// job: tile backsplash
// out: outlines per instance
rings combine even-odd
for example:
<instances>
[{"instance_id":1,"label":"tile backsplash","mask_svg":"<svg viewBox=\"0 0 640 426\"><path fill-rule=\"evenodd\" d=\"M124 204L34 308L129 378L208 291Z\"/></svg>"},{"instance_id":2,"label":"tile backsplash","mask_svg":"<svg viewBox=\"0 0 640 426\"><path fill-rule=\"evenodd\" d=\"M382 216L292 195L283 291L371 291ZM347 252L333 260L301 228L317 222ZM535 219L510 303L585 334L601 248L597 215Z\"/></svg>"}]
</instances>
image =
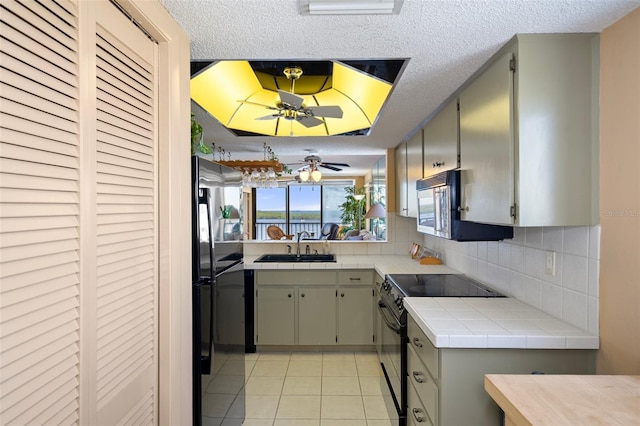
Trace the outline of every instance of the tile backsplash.
<instances>
[{"instance_id":1,"label":"tile backsplash","mask_svg":"<svg viewBox=\"0 0 640 426\"><path fill-rule=\"evenodd\" d=\"M500 242L456 242L425 235L421 236L422 245L440 253L445 264L487 284L508 295L531 305L570 324L593 333L598 333L599 288L600 226L526 228L514 228L514 239ZM555 275L550 275L545 271L547 251L555 253Z\"/></svg>"}]
</instances>

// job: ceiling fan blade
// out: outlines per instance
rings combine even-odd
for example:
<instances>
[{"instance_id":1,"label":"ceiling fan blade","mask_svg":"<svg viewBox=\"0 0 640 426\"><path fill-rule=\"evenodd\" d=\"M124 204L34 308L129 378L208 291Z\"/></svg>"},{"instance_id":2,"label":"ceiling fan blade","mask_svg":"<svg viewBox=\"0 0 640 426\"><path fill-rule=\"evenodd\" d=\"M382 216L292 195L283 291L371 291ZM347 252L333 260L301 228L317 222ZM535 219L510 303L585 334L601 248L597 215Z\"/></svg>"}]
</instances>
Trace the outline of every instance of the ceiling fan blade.
<instances>
[{"instance_id":1,"label":"ceiling fan blade","mask_svg":"<svg viewBox=\"0 0 640 426\"><path fill-rule=\"evenodd\" d=\"M342 169L340 168L329 165L325 164L327 163L321 163L323 164L318 164L319 167L321 167L335 171L342 171Z\"/></svg>"},{"instance_id":2,"label":"ceiling fan blade","mask_svg":"<svg viewBox=\"0 0 640 426\"><path fill-rule=\"evenodd\" d=\"M287 104L290 105L296 109L302 108L301 107L304 100L303 98L282 90L278 90L279 95L282 102Z\"/></svg>"},{"instance_id":3,"label":"ceiling fan blade","mask_svg":"<svg viewBox=\"0 0 640 426\"><path fill-rule=\"evenodd\" d=\"M272 114L265 116L256 118L256 120L269 120L277 118L281 115L277 114Z\"/></svg>"},{"instance_id":4,"label":"ceiling fan blade","mask_svg":"<svg viewBox=\"0 0 640 426\"><path fill-rule=\"evenodd\" d=\"M307 109L311 111L313 116L333 118L343 118L343 113L342 109L338 106L314 106Z\"/></svg>"},{"instance_id":5,"label":"ceiling fan blade","mask_svg":"<svg viewBox=\"0 0 640 426\"><path fill-rule=\"evenodd\" d=\"M322 162L322 165L329 165L345 167L350 167L350 165L345 163L326 162Z\"/></svg>"},{"instance_id":6,"label":"ceiling fan blade","mask_svg":"<svg viewBox=\"0 0 640 426\"><path fill-rule=\"evenodd\" d=\"M318 118L306 116L301 117L296 120L308 128L317 126L323 124L324 124L324 122Z\"/></svg>"},{"instance_id":7,"label":"ceiling fan blade","mask_svg":"<svg viewBox=\"0 0 640 426\"><path fill-rule=\"evenodd\" d=\"M257 106L261 106L270 109L275 110L279 109L277 108L276 107L264 104L248 101L241 100L237 100L237 102L244 103Z\"/></svg>"}]
</instances>

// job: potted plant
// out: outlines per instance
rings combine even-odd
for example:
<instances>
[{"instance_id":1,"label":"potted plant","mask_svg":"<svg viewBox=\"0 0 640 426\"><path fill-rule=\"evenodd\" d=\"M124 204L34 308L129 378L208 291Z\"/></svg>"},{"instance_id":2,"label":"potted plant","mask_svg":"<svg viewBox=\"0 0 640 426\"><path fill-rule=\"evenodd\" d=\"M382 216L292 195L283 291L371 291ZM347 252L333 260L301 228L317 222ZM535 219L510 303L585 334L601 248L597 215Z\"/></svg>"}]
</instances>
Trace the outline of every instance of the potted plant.
<instances>
[{"instance_id":1,"label":"potted plant","mask_svg":"<svg viewBox=\"0 0 640 426\"><path fill-rule=\"evenodd\" d=\"M191 116L191 154L194 155L196 151L200 152L204 154L213 154L213 149L204 143L203 138L203 129L202 125L197 122L195 118L195 115L192 111Z\"/></svg>"},{"instance_id":2,"label":"potted plant","mask_svg":"<svg viewBox=\"0 0 640 426\"><path fill-rule=\"evenodd\" d=\"M364 222L365 206L365 188L358 188L354 187L345 187L346 197L345 195L345 201L338 207L341 211L341 215L340 217L343 224L341 231L343 234L351 230L361 230Z\"/></svg>"}]
</instances>

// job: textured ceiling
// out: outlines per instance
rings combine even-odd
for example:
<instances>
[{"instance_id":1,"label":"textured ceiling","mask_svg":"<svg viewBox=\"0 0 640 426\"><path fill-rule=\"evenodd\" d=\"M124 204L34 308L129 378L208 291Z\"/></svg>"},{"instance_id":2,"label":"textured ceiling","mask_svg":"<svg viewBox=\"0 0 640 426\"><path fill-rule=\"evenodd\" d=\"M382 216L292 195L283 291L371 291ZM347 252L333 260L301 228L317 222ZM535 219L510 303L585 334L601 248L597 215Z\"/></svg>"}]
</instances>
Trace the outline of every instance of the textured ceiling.
<instances>
[{"instance_id":1,"label":"textured ceiling","mask_svg":"<svg viewBox=\"0 0 640 426\"><path fill-rule=\"evenodd\" d=\"M639 0L405 0L399 15L366 15L318 16L300 15L297 0L161 0L169 12L188 33L191 40L191 59L196 60L227 59L346 59L411 58L408 63L370 135L365 137L280 138L236 137L195 105L194 109L205 130L205 141L212 142L232 153L232 159L262 159L262 142L267 142L283 162L295 162L314 151L325 161L351 163L353 172L369 167L389 148L394 147L403 140L497 50L517 33L599 32L639 6Z\"/></svg>"}]
</instances>

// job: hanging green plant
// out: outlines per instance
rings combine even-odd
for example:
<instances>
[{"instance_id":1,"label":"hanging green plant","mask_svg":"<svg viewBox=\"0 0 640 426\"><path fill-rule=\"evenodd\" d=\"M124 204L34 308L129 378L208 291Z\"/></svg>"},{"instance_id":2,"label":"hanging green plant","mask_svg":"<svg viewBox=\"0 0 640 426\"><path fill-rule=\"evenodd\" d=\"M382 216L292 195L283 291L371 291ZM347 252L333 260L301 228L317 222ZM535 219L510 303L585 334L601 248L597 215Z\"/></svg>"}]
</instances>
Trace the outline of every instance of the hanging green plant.
<instances>
[{"instance_id":1,"label":"hanging green plant","mask_svg":"<svg viewBox=\"0 0 640 426\"><path fill-rule=\"evenodd\" d=\"M205 144L203 138L203 127L195 120L195 115L192 111L191 116L191 154L194 155L196 151L206 154L212 154L213 152L212 148Z\"/></svg>"}]
</instances>

